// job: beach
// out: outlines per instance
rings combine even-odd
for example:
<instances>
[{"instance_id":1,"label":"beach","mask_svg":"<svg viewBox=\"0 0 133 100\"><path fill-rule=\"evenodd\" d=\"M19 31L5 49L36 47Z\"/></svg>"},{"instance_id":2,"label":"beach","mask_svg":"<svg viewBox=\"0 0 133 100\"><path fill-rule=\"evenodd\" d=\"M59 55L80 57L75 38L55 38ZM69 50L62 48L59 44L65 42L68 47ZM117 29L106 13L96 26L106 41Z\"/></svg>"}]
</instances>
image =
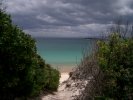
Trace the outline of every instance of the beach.
<instances>
[{"instance_id":1,"label":"beach","mask_svg":"<svg viewBox=\"0 0 133 100\"><path fill-rule=\"evenodd\" d=\"M59 81L60 83L60 84L65 81L69 78L69 73L73 71L74 70L74 66L69 66L71 65L67 66L69 65L65 66L67 65L61 65L59 69L58 69L60 73L61 76Z\"/></svg>"},{"instance_id":2,"label":"beach","mask_svg":"<svg viewBox=\"0 0 133 100\"><path fill-rule=\"evenodd\" d=\"M57 64L54 64L52 65L53 67L56 66L55 68L60 72L60 75L61 75L60 80L59 80L61 84L62 82L66 81L69 77L69 73L72 72L76 68L77 65L76 64L70 64L68 65L68 64L65 64L63 65L63 64L58 64L58 65ZM58 66L58 67L57 67Z\"/></svg>"}]
</instances>

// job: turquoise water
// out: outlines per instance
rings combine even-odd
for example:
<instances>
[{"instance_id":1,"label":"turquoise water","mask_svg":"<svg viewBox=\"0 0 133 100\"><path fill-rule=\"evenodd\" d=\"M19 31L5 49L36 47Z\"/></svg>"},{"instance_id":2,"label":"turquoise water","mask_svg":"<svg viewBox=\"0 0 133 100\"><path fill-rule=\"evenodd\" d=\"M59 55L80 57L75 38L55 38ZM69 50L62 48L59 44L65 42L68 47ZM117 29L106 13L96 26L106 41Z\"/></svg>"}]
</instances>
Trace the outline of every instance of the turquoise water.
<instances>
[{"instance_id":1,"label":"turquoise water","mask_svg":"<svg viewBox=\"0 0 133 100\"><path fill-rule=\"evenodd\" d=\"M88 39L82 39L66 38L38 38L36 39L37 43L37 48L38 54L39 54L44 58L46 62L52 65L72 65L79 64L82 58L83 54L83 52L87 50L90 54L91 53L91 49L93 44L95 41L96 40Z\"/></svg>"}]
</instances>

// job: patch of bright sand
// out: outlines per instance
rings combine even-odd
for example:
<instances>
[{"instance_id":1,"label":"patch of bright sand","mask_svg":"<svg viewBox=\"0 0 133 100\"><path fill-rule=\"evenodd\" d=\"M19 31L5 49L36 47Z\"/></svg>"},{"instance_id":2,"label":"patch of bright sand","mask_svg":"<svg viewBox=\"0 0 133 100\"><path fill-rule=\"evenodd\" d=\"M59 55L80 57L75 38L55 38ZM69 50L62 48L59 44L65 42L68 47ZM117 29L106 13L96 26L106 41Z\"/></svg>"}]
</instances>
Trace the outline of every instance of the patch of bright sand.
<instances>
[{"instance_id":1,"label":"patch of bright sand","mask_svg":"<svg viewBox=\"0 0 133 100\"><path fill-rule=\"evenodd\" d=\"M61 83L65 81L69 78L69 73L61 73L60 82Z\"/></svg>"}]
</instances>

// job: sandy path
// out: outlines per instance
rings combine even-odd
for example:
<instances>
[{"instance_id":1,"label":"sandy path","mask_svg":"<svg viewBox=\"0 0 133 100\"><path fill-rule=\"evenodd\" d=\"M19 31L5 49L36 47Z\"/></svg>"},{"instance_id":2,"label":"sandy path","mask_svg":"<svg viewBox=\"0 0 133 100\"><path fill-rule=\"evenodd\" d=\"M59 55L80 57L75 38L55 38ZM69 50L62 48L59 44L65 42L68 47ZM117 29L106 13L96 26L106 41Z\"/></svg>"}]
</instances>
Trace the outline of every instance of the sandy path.
<instances>
[{"instance_id":1,"label":"sandy path","mask_svg":"<svg viewBox=\"0 0 133 100\"><path fill-rule=\"evenodd\" d=\"M69 74L67 73L61 73L60 83L64 82L65 81L69 78Z\"/></svg>"},{"instance_id":2,"label":"sandy path","mask_svg":"<svg viewBox=\"0 0 133 100\"><path fill-rule=\"evenodd\" d=\"M70 99L71 93L72 92L68 92L64 91L65 87L66 86L59 86L58 91L53 93L55 94L54 95L50 94L46 96L42 97L42 100L72 100ZM65 81L69 78L69 74L67 73L61 73L60 84Z\"/></svg>"}]
</instances>

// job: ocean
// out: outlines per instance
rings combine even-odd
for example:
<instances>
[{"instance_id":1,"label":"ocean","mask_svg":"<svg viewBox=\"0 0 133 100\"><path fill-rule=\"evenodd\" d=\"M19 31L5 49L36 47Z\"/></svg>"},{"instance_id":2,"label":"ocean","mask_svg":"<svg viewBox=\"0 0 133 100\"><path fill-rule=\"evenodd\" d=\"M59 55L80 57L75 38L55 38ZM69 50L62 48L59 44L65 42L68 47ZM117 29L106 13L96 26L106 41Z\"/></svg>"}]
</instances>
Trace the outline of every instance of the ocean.
<instances>
[{"instance_id":1,"label":"ocean","mask_svg":"<svg viewBox=\"0 0 133 100\"><path fill-rule=\"evenodd\" d=\"M36 38L37 47L37 51L40 56L41 54L41 56L46 62L47 63L51 64L54 67L72 66L75 66L79 64L83 56L84 52L88 52L90 54L92 52L92 48L96 40L91 39L75 38Z\"/></svg>"}]
</instances>

